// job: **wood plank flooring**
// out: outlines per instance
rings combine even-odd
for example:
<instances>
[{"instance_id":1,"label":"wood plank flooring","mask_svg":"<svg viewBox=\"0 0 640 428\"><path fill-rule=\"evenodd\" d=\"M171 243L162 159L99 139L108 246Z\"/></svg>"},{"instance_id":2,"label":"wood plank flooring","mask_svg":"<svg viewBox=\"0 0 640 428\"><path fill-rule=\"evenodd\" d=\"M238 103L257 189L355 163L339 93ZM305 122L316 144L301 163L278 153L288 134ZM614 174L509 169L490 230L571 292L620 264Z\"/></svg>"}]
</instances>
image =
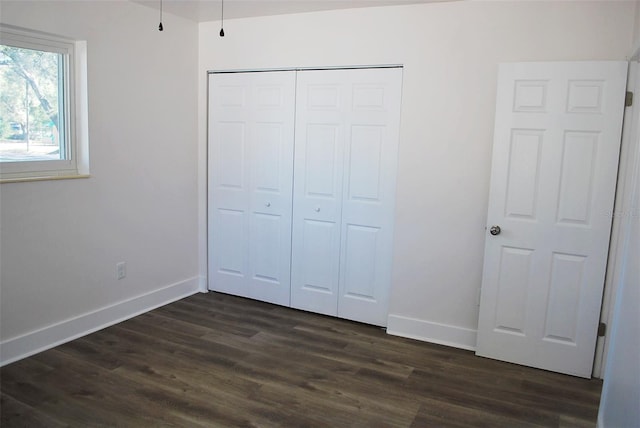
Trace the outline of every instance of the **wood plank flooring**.
<instances>
[{"instance_id":1,"label":"wood plank flooring","mask_svg":"<svg viewBox=\"0 0 640 428\"><path fill-rule=\"evenodd\" d=\"M580 379L477 357L472 352L390 336L379 328L216 293L198 294L12 364L0 369L1 408L0 427L237 427L595 427L601 381Z\"/></svg>"}]
</instances>

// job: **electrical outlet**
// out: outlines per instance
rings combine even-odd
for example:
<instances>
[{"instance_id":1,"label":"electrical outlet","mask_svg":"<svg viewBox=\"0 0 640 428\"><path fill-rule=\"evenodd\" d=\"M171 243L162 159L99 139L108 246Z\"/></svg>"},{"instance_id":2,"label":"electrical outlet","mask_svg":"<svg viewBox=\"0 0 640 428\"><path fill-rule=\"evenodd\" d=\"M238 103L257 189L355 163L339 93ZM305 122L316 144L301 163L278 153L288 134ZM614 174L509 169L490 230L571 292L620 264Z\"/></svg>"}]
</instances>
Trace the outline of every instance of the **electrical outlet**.
<instances>
[{"instance_id":1,"label":"electrical outlet","mask_svg":"<svg viewBox=\"0 0 640 428\"><path fill-rule=\"evenodd\" d=\"M117 279L120 280L126 277L126 262L120 262L116 264L117 275Z\"/></svg>"}]
</instances>

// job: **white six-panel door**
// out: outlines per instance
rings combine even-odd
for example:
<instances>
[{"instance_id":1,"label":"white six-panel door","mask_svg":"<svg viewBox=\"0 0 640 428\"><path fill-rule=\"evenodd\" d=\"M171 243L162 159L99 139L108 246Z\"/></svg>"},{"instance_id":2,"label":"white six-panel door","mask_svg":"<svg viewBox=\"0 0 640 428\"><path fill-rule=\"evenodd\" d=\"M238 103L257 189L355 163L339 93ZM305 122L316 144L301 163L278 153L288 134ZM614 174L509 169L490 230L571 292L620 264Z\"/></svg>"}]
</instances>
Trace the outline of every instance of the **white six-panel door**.
<instances>
[{"instance_id":1,"label":"white six-panel door","mask_svg":"<svg viewBox=\"0 0 640 428\"><path fill-rule=\"evenodd\" d=\"M396 176L400 113L402 70L398 68L372 69L298 71L295 146L291 306L298 308L378 325L386 325L391 273Z\"/></svg>"},{"instance_id":2,"label":"white six-panel door","mask_svg":"<svg viewBox=\"0 0 640 428\"><path fill-rule=\"evenodd\" d=\"M501 65L499 78L484 268L476 354L531 366L586 377L591 375L604 281L617 172L627 67L626 62L584 62L580 63L522 63ZM490 228L499 225L500 232L492 236Z\"/></svg>"},{"instance_id":3,"label":"white six-panel door","mask_svg":"<svg viewBox=\"0 0 640 428\"><path fill-rule=\"evenodd\" d=\"M209 148L208 157L209 289L284 305L289 305L290 286L292 176L295 90L295 71L290 71L210 74L209 80Z\"/></svg>"}]
</instances>

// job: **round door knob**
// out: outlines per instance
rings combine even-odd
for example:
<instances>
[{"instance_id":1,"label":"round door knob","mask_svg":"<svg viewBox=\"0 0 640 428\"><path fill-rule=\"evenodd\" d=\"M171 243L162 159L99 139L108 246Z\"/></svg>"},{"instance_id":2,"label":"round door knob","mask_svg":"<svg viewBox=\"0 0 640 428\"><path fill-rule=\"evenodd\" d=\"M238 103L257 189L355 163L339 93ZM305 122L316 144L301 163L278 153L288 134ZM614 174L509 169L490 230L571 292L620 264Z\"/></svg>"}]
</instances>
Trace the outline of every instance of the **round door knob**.
<instances>
[{"instance_id":1,"label":"round door knob","mask_svg":"<svg viewBox=\"0 0 640 428\"><path fill-rule=\"evenodd\" d=\"M266 207L270 207L271 205L270 201L269 203L268 201L265 205Z\"/></svg>"},{"instance_id":2,"label":"round door knob","mask_svg":"<svg viewBox=\"0 0 640 428\"><path fill-rule=\"evenodd\" d=\"M496 225L492 226L491 226L489 230L490 234L496 236L494 235L498 235L501 233L501 229L500 226Z\"/></svg>"},{"instance_id":3,"label":"round door knob","mask_svg":"<svg viewBox=\"0 0 640 428\"><path fill-rule=\"evenodd\" d=\"M320 207L317 207L313 210L315 210L315 212L320 212Z\"/></svg>"}]
</instances>

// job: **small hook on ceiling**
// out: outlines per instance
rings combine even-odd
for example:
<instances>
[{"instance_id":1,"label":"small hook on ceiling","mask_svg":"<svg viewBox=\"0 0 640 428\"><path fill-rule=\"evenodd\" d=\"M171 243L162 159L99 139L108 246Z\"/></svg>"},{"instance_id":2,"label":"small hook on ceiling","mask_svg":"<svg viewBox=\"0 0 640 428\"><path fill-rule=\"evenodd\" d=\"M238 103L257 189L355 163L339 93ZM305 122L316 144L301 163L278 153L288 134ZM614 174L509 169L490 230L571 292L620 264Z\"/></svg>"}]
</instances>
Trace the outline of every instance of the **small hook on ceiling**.
<instances>
[{"instance_id":1,"label":"small hook on ceiling","mask_svg":"<svg viewBox=\"0 0 640 428\"><path fill-rule=\"evenodd\" d=\"M224 23L224 0L221 0L221 28L219 33L220 37L224 37L225 35L223 27Z\"/></svg>"},{"instance_id":2,"label":"small hook on ceiling","mask_svg":"<svg viewBox=\"0 0 640 428\"><path fill-rule=\"evenodd\" d=\"M163 0L160 0L160 20L158 28L159 29L157 30L162 32L164 28L163 27L162 19L163 17Z\"/></svg>"}]
</instances>

